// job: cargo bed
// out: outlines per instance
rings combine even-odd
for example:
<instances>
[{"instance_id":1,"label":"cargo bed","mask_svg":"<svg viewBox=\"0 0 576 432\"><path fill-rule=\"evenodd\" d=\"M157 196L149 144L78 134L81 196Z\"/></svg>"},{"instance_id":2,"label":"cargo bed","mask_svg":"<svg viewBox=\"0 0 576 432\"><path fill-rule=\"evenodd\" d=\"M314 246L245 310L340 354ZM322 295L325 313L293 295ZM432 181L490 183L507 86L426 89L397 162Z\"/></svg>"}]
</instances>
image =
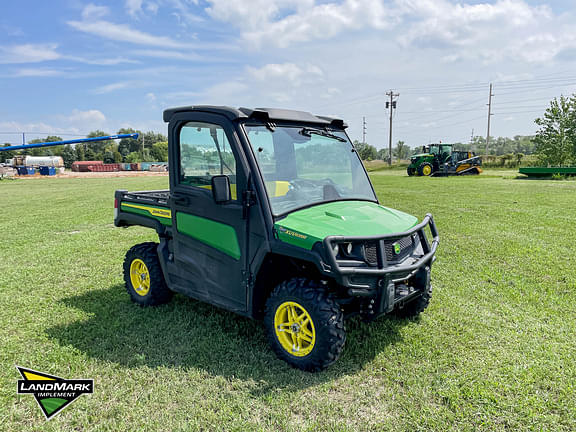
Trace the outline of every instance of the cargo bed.
<instances>
[{"instance_id":1,"label":"cargo bed","mask_svg":"<svg viewBox=\"0 0 576 432\"><path fill-rule=\"evenodd\" d=\"M123 190L117 190L115 193L115 210L114 225L120 227L125 227L135 225L140 225L156 229L159 234L165 233L166 229L172 225L171 211L168 204L169 194L169 190L139 191L130 192Z\"/></svg>"}]
</instances>

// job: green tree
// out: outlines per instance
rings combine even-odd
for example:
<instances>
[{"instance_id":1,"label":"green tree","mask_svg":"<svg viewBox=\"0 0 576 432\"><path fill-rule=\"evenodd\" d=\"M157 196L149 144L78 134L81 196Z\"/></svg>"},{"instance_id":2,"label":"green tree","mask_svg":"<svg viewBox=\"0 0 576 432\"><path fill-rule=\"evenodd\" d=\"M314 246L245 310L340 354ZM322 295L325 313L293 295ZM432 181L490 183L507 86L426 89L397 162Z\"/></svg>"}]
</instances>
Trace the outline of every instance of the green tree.
<instances>
[{"instance_id":1,"label":"green tree","mask_svg":"<svg viewBox=\"0 0 576 432\"><path fill-rule=\"evenodd\" d=\"M113 152L108 150L108 151L105 152L102 159L104 163L114 163L114 154Z\"/></svg>"},{"instance_id":2,"label":"green tree","mask_svg":"<svg viewBox=\"0 0 576 432\"><path fill-rule=\"evenodd\" d=\"M70 168L72 164L76 159L77 155L76 153L70 144L69 144L64 147L62 154L62 156L64 163L65 168Z\"/></svg>"},{"instance_id":3,"label":"green tree","mask_svg":"<svg viewBox=\"0 0 576 432\"><path fill-rule=\"evenodd\" d=\"M362 160L367 161L373 160L377 158L378 154L376 148L366 143L361 143L355 140L353 144L358 154Z\"/></svg>"},{"instance_id":4,"label":"green tree","mask_svg":"<svg viewBox=\"0 0 576 432\"><path fill-rule=\"evenodd\" d=\"M88 147L85 151L85 160L90 161L98 160L96 158L96 154L92 148L90 147Z\"/></svg>"},{"instance_id":5,"label":"green tree","mask_svg":"<svg viewBox=\"0 0 576 432\"><path fill-rule=\"evenodd\" d=\"M86 160L85 155L85 150L83 145L82 144L78 144L75 146L76 160L77 161L82 161Z\"/></svg>"},{"instance_id":6,"label":"green tree","mask_svg":"<svg viewBox=\"0 0 576 432\"><path fill-rule=\"evenodd\" d=\"M540 128L533 139L540 163L548 165L557 166L567 165L576 163L576 95L572 95L570 98L563 96L559 98L554 98L545 112L543 117L538 118L534 121Z\"/></svg>"},{"instance_id":7,"label":"green tree","mask_svg":"<svg viewBox=\"0 0 576 432\"><path fill-rule=\"evenodd\" d=\"M389 156L388 157L389 153L388 149L384 148L381 149L377 151L377 159L380 160L387 161Z\"/></svg>"},{"instance_id":8,"label":"green tree","mask_svg":"<svg viewBox=\"0 0 576 432\"><path fill-rule=\"evenodd\" d=\"M93 152L95 158L100 157L99 159L87 159L88 160L102 160L104 152L109 143L108 141L98 141L86 143L86 152L90 148ZM93 138L111 135L106 132L100 130L96 130L90 132L87 136L87 138Z\"/></svg>"},{"instance_id":9,"label":"green tree","mask_svg":"<svg viewBox=\"0 0 576 432\"><path fill-rule=\"evenodd\" d=\"M397 144L393 150L393 156L395 157L399 160L405 160L410 158L411 151L409 146L406 145L404 141L398 141L398 143Z\"/></svg>"},{"instance_id":10,"label":"green tree","mask_svg":"<svg viewBox=\"0 0 576 432\"><path fill-rule=\"evenodd\" d=\"M168 161L168 142L158 142L154 144L153 144L151 150L150 148L150 152L151 158L155 161Z\"/></svg>"},{"instance_id":11,"label":"green tree","mask_svg":"<svg viewBox=\"0 0 576 432\"><path fill-rule=\"evenodd\" d=\"M15 151L2 151L4 152L0 153L0 162L4 163L3 162L7 159L9 159L13 158L16 153ZM11 145L12 144L6 143L5 143L3 147L10 147Z\"/></svg>"},{"instance_id":12,"label":"green tree","mask_svg":"<svg viewBox=\"0 0 576 432\"><path fill-rule=\"evenodd\" d=\"M138 140L131 138L124 138L119 141L118 146L118 150L122 155L124 159L129 153L141 150L141 144ZM128 134L137 133L141 134L142 133L131 128L122 128L118 130L117 134Z\"/></svg>"},{"instance_id":13,"label":"green tree","mask_svg":"<svg viewBox=\"0 0 576 432\"><path fill-rule=\"evenodd\" d=\"M143 161L142 154L139 152L132 152L128 154L125 160L128 163L136 163L141 162Z\"/></svg>"}]
</instances>

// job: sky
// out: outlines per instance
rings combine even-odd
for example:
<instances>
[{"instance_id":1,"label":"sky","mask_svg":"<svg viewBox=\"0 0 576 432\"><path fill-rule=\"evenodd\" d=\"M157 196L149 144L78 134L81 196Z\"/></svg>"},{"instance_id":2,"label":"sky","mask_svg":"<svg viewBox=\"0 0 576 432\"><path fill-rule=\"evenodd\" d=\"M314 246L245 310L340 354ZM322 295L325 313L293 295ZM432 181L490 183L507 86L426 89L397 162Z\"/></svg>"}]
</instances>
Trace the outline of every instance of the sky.
<instances>
[{"instance_id":1,"label":"sky","mask_svg":"<svg viewBox=\"0 0 576 432\"><path fill-rule=\"evenodd\" d=\"M21 143L23 131L27 140L53 134L67 138L80 137L97 128L114 134L121 126L167 133L161 112L168 107L200 104L286 108L345 118L351 138L362 140L363 117L366 121L366 142L380 148L388 146L389 112L385 107L386 91L399 93L393 119L393 142L402 140L412 147L433 142L468 142L473 135L486 136L489 83L494 83L492 136L528 135L537 131L533 120L542 114L551 98L576 93L576 3L572 0L547 1L527 0L462 1L448 0L133 0L100 1L66 0L2 2L0 7L0 142Z\"/></svg>"}]
</instances>

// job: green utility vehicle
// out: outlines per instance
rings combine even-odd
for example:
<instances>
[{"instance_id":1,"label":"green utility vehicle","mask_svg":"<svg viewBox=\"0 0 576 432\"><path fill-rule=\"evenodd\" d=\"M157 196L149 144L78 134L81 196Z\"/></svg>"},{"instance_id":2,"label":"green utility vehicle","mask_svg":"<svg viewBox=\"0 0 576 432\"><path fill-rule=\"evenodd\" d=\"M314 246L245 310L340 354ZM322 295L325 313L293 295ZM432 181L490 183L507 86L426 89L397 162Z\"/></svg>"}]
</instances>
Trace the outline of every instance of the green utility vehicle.
<instances>
[{"instance_id":1,"label":"green utility vehicle","mask_svg":"<svg viewBox=\"0 0 576 432\"><path fill-rule=\"evenodd\" d=\"M314 371L327 367L339 357L345 342L345 318L357 315L368 321L391 312L401 317L415 317L427 307L431 296L430 274L439 240L432 216L427 214L420 223L416 217L380 205L362 163L345 131L346 125L342 120L289 110L195 106L169 109L164 112L164 121L169 122L169 190L130 192L122 190L115 192L115 226L139 225L156 229L160 243L142 243L128 250L124 264L124 278L130 298L139 305L156 305L168 302L175 291L252 318L263 319L271 346L279 358L300 369Z\"/></svg>"},{"instance_id":2,"label":"green utility vehicle","mask_svg":"<svg viewBox=\"0 0 576 432\"><path fill-rule=\"evenodd\" d=\"M411 157L410 164L407 168L407 174L410 176L436 176L459 175L467 175L480 174L482 162L481 158L472 152L464 151L455 151L452 144L430 144L423 147L423 153L417 154Z\"/></svg>"}]
</instances>

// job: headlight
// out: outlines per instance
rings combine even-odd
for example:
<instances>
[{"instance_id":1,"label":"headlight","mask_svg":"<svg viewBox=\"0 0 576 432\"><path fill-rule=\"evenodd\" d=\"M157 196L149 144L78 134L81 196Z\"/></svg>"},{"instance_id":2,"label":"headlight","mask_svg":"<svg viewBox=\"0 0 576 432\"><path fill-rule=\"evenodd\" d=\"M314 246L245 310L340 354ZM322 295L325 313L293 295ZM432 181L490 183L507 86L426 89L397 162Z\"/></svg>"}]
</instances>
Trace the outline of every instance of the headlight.
<instances>
[{"instance_id":1,"label":"headlight","mask_svg":"<svg viewBox=\"0 0 576 432\"><path fill-rule=\"evenodd\" d=\"M341 246L341 250L348 256L352 255L353 247L352 243L342 243Z\"/></svg>"}]
</instances>

